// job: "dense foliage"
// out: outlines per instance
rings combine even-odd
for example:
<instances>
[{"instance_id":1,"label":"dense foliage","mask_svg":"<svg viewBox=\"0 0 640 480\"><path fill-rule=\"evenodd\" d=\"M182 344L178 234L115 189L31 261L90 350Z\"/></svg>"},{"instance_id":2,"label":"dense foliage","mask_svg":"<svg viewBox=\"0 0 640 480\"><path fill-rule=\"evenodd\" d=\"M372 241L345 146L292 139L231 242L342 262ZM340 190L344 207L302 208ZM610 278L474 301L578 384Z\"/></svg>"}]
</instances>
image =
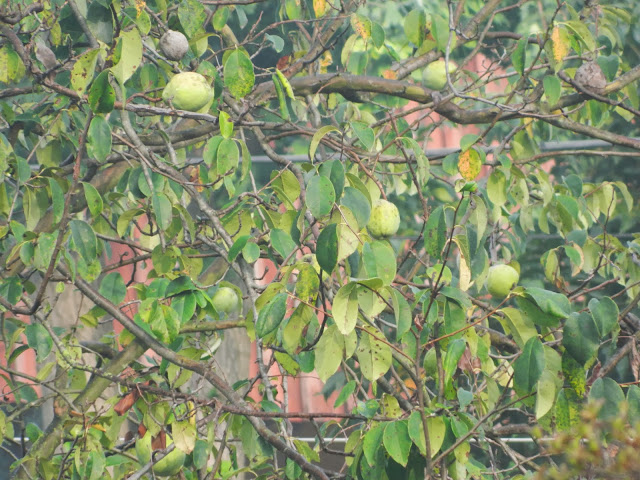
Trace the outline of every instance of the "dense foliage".
<instances>
[{"instance_id":1,"label":"dense foliage","mask_svg":"<svg viewBox=\"0 0 640 480\"><path fill-rule=\"evenodd\" d=\"M11 468L16 478L232 478L244 474L266 478L463 479L574 475L634 471L637 434L629 427L640 420L639 357L640 242L633 232L639 221L630 188L637 188L638 126L638 6L572 1L357 2L350 0L0 0L0 297L5 407L0 414L4 450L20 442L25 450ZM336 412L291 410L286 386L288 377L318 376ZM258 374L222 366L219 350L232 341L231 328L256 342ZM25 411L52 407L56 418L42 430L33 422L17 428ZM312 419L316 438L309 443L292 435L292 421ZM39 368L32 376L15 365L34 354ZM245 342L237 344L237 358L249 356ZM328 453L343 465L328 467Z\"/></svg>"}]
</instances>

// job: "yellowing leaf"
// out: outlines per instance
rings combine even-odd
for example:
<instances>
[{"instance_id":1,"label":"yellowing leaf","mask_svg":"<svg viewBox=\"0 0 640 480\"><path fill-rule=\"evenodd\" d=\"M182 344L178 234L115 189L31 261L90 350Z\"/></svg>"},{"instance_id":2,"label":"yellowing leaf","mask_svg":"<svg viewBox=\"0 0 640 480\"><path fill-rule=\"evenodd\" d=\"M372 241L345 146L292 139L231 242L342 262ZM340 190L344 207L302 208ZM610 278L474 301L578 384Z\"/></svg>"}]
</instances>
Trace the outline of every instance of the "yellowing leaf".
<instances>
[{"instance_id":1,"label":"yellowing leaf","mask_svg":"<svg viewBox=\"0 0 640 480\"><path fill-rule=\"evenodd\" d=\"M568 37L567 33L565 29L558 26L555 26L552 31L551 35L552 49L554 60L557 62L561 62L567 54L569 50L569 44Z\"/></svg>"},{"instance_id":2,"label":"yellowing leaf","mask_svg":"<svg viewBox=\"0 0 640 480\"><path fill-rule=\"evenodd\" d=\"M326 0L313 0L313 7L316 18L320 18L324 16L329 11L331 7L328 1Z\"/></svg>"},{"instance_id":3,"label":"yellowing leaf","mask_svg":"<svg viewBox=\"0 0 640 480\"><path fill-rule=\"evenodd\" d=\"M465 180L470 181L474 180L480 172L482 164L479 153L474 149L473 148L461 153L458 160L458 171Z\"/></svg>"}]
</instances>

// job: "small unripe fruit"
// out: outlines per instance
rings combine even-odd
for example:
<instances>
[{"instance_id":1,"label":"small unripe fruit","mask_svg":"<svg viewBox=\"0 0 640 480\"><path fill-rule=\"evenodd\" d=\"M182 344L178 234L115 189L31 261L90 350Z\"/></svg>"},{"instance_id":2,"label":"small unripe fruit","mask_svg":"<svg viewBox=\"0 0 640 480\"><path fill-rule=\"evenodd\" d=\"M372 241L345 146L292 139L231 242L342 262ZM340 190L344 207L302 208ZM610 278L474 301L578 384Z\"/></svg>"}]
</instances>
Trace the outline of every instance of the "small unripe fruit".
<instances>
[{"instance_id":1,"label":"small unripe fruit","mask_svg":"<svg viewBox=\"0 0 640 480\"><path fill-rule=\"evenodd\" d=\"M214 92L204 76L194 72L185 72L174 75L164 89L162 95L163 100L167 102L171 101L172 105L177 109L195 112L200 110L205 107L212 101Z\"/></svg>"},{"instance_id":2,"label":"small unripe fruit","mask_svg":"<svg viewBox=\"0 0 640 480\"><path fill-rule=\"evenodd\" d=\"M159 42L159 46L161 51L166 58L176 61L182 59L189 49L188 39L180 32L172 30L168 30L161 38Z\"/></svg>"},{"instance_id":3,"label":"small unripe fruit","mask_svg":"<svg viewBox=\"0 0 640 480\"><path fill-rule=\"evenodd\" d=\"M496 298L505 298L516 285L519 279L519 273L512 267L505 264L498 264L489 268L487 280L487 289L492 296Z\"/></svg>"},{"instance_id":4,"label":"small unripe fruit","mask_svg":"<svg viewBox=\"0 0 640 480\"><path fill-rule=\"evenodd\" d=\"M445 68L445 59L439 59L429 64L423 71L423 83L427 88L438 91L442 90L447 84L447 80ZM449 61L449 74L452 74L456 69L456 65L451 61Z\"/></svg>"},{"instance_id":5,"label":"small unripe fruit","mask_svg":"<svg viewBox=\"0 0 640 480\"><path fill-rule=\"evenodd\" d=\"M212 300L214 306L218 312L222 312L227 314L235 312L238 308L238 296L236 292L233 288L227 287L220 287L215 293Z\"/></svg>"},{"instance_id":6,"label":"small unripe fruit","mask_svg":"<svg viewBox=\"0 0 640 480\"><path fill-rule=\"evenodd\" d=\"M381 238L388 237L395 234L399 228L400 220L399 212L396 206L392 203L383 199L379 199L374 205L372 209L369 221L367 226L370 233L375 237Z\"/></svg>"}]
</instances>

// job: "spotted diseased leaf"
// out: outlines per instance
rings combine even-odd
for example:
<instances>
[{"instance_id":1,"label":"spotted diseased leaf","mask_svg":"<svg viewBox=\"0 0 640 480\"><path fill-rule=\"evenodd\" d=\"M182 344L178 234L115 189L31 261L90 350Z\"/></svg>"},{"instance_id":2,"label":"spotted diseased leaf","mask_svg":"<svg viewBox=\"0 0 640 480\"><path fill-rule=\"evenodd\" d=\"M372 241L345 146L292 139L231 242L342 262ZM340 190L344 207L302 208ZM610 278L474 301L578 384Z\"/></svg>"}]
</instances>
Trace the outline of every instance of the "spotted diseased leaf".
<instances>
[{"instance_id":1,"label":"spotted diseased leaf","mask_svg":"<svg viewBox=\"0 0 640 480\"><path fill-rule=\"evenodd\" d=\"M134 73L142 61L142 55L143 51L142 40L137 29L122 32L120 36L121 52L119 62L110 69L115 77L123 85Z\"/></svg>"},{"instance_id":2,"label":"spotted diseased leaf","mask_svg":"<svg viewBox=\"0 0 640 480\"><path fill-rule=\"evenodd\" d=\"M207 13L203 5L196 0L183 0L178 7L178 17L183 28L187 38L193 38L196 33L201 30L207 17Z\"/></svg>"},{"instance_id":3,"label":"spotted diseased leaf","mask_svg":"<svg viewBox=\"0 0 640 480\"><path fill-rule=\"evenodd\" d=\"M96 66L99 52L98 48L84 52L78 59L73 66L71 73L71 84L75 91L80 94L84 93L89 84L92 80L96 70Z\"/></svg>"},{"instance_id":4,"label":"spotted diseased leaf","mask_svg":"<svg viewBox=\"0 0 640 480\"><path fill-rule=\"evenodd\" d=\"M304 301L314 298L318 292L319 286L319 279L318 274L311 264L304 263L299 267L299 271L296 283L295 290L297 296Z\"/></svg>"},{"instance_id":5,"label":"spotted diseased leaf","mask_svg":"<svg viewBox=\"0 0 640 480\"><path fill-rule=\"evenodd\" d=\"M351 25L357 35L361 37L366 43L371 37L372 25L371 21L367 18L361 15L355 14L351 14Z\"/></svg>"},{"instance_id":6,"label":"spotted diseased leaf","mask_svg":"<svg viewBox=\"0 0 640 480\"><path fill-rule=\"evenodd\" d=\"M251 92L255 83L255 77L253 65L246 51L242 49L236 49L230 53L225 62L223 71L224 77L224 84L232 95L237 98L243 98Z\"/></svg>"},{"instance_id":7,"label":"spotted diseased leaf","mask_svg":"<svg viewBox=\"0 0 640 480\"><path fill-rule=\"evenodd\" d=\"M383 333L372 327L368 326L364 326L360 342L357 348L356 352L362 373L364 377L373 382L388 372L391 365L392 357L391 348L384 338Z\"/></svg>"},{"instance_id":8,"label":"spotted diseased leaf","mask_svg":"<svg viewBox=\"0 0 640 480\"><path fill-rule=\"evenodd\" d=\"M479 154L475 148L471 148L459 154L458 163L458 171L465 180L470 181L474 180L480 172L482 166L482 162Z\"/></svg>"}]
</instances>

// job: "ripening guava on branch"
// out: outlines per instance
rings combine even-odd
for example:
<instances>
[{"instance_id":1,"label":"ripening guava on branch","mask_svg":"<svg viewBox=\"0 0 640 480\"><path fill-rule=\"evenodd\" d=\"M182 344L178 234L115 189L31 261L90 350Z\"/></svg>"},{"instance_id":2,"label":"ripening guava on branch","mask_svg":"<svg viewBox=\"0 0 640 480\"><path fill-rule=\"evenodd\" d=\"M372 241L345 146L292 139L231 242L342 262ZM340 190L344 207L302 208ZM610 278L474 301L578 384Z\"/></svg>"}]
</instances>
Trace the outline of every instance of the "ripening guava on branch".
<instances>
[{"instance_id":1,"label":"ripening guava on branch","mask_svg":"<svg viewBox=\"0 0 640 480\"><path fill-rule=\"evenodd\" d=\"M445 67L445 59L439 59L429 64L423 71L423 84L430 89L440 91L447 85L447 81ZM455 64L451 61L449 61L449 74L451 75L457 68Z\"/></svg>"},{"instance_id":2,"label":"ripening guava on branch","mask_svg":"<svg viewBox=\"0 0 640 480\"><path fill-rule=\"evenodd\" d=\"M177 109L195 112L209 106L213 99L214 91L204 76L194 72L183 72L173 76L169 82L163 90L162 97L165 102L170 102Z\"/></svg>"},{"instance_id":3,"label":"ripening guava on branch","mask_svg":"<svg viewBox=\"0 0 640 480\"><path fill-rule=\"evenodd\" d=\"M514 268L509 265L503 264L498 264L489 268L487 280L487 289L492 296L496 298L505 298L516 285L519 279L519 273Z\"/></svg>"},{"instance_id":4,"label":"ripening guava on branch","mask_svg":"<svg viewBox=\"0 0 640 480\"><path fill-rule=\"evenodd\" d=\"M228 313L227 314L235 312L238 308L238 296L235 290L229 287L220 287L215 293L212 298L213 305L218 312Z\"/></svg>"},{"instance_id":5,"label":"ripening guava on branch","mask_svg":"<svg viewBox=\"0 0 640 480\"><path fill-rule=\"evenodd\" d=\"M396 206L392 203L383 199L381 199L374 203L367 227L372 236L379 238L384 237L388 237L395 234L399 228L400 220L399 212Z\"/></svg>"}]
</instances>

